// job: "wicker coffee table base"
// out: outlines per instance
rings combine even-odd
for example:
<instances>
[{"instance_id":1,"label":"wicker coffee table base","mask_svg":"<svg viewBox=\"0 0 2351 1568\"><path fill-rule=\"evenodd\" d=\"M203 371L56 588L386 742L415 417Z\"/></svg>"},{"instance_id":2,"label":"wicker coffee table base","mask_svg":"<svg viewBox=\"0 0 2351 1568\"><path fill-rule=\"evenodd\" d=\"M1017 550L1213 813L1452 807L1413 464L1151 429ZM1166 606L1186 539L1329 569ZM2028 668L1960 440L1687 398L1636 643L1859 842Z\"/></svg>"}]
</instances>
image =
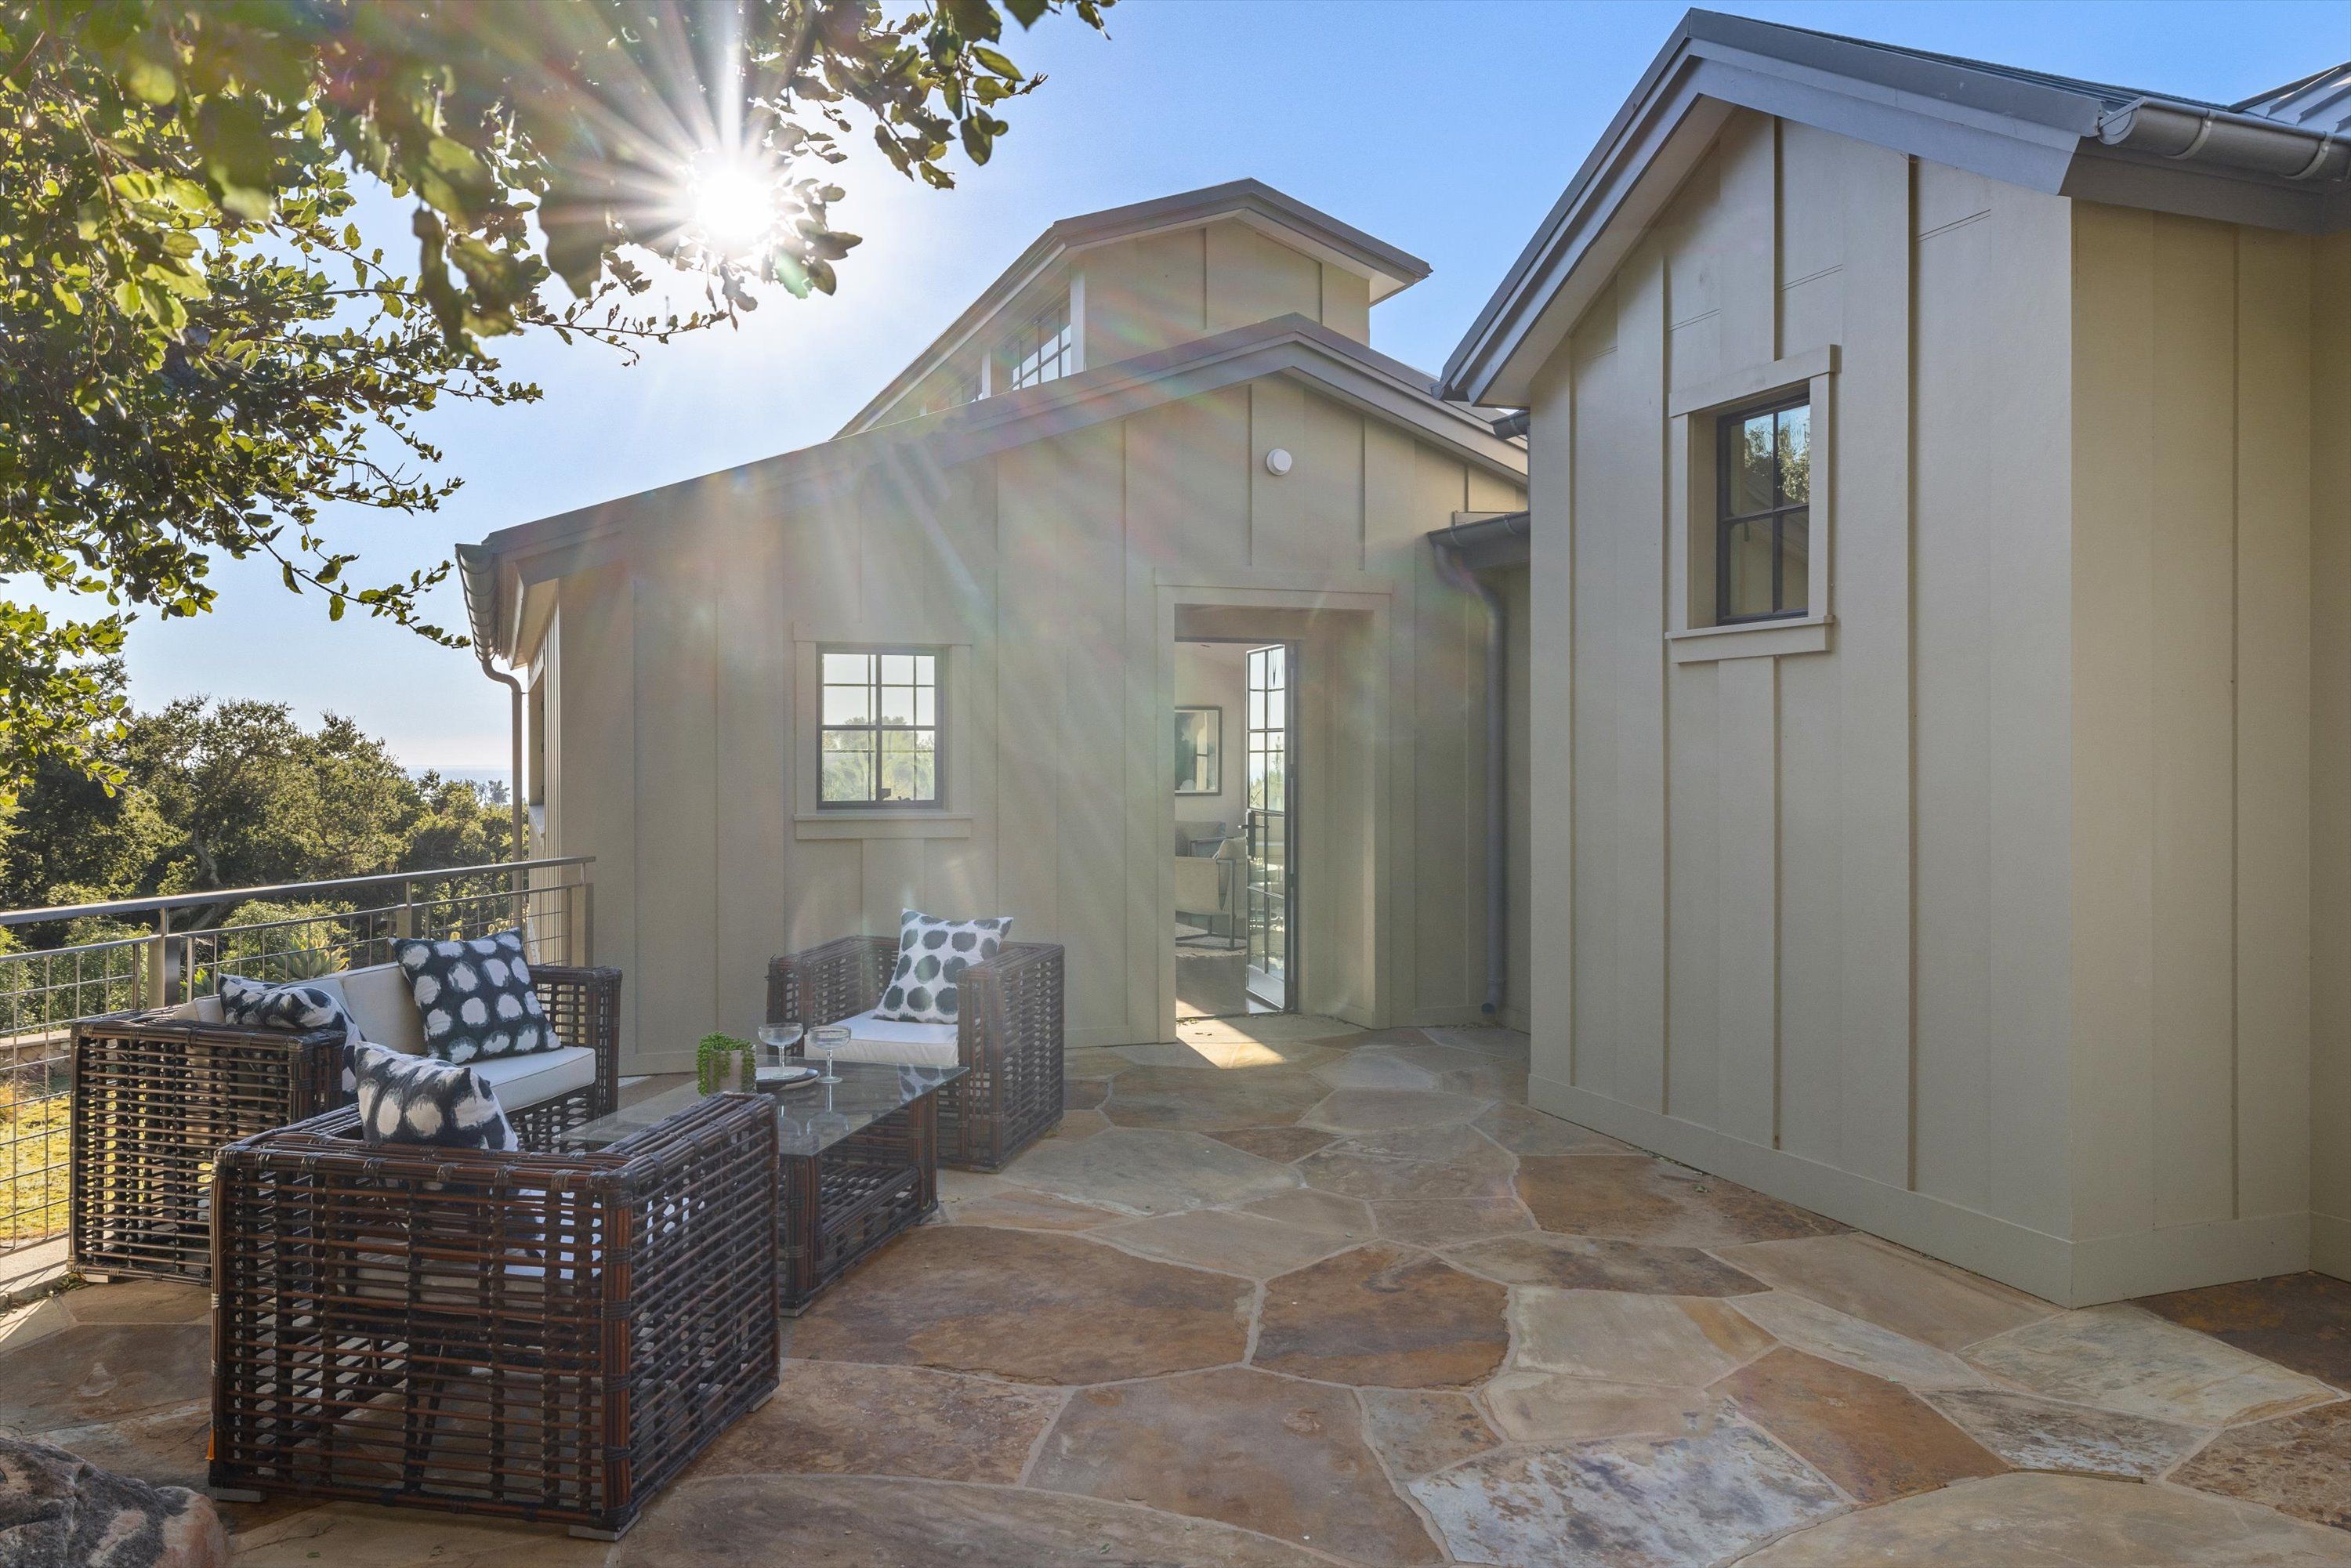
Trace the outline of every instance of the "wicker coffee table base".
<instances>
[{"instance_id":1,"label":"wicker coffee table base","mask_svg":"<svg viewBox=\"0 0 2351 1568\"><path fill-rule=\"evenodd\" d=\"M937 1207L937 1095L927 1092L815 1156L783 1156L782 1199L778 1210L778 1303L786 1316L799 1316L822 1291L880 1246L934 1214Z\"/></svg>"}]
</instances>

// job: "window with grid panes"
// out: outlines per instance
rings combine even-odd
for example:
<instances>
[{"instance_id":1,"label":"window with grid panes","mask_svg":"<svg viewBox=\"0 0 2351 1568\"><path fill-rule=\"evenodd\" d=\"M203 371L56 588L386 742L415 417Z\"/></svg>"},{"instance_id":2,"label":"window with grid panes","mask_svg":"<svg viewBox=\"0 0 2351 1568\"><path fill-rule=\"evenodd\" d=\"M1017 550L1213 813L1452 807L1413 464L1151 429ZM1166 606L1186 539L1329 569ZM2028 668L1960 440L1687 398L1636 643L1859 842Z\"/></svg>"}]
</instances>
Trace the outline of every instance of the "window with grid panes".
<instances>
[{"instance_id":1,"label":"window with grid panes","mask_svg":"<svg viewBox=\"0 0 2351 1568\"><path fill-rule=\"evenodd\" d=\"M1809 603L1810 461L1809 402L1801 397L1720 416L1719 425L1716 555L1716 623L1725 625L1803 615Z\"/></svg>"},{"instance_id":2,"label":"window with grid panes","mask_svg":"<svg viewBox=\"0 0 2351 1568\"><path fill-rule=\"evenodd\" d=\"M846 651L820 649L820 806L832 808L867 806L937 806L940 802L939 655L933 650Z\"/></svg>"},{"instance_id":3,"label":"window with grid panes","mask_svg":"<svg viewBox=\"0 0 2351 1568\"><path fill-rule=\"evenodd\" d=\"M1006 361L1010 365L1009 386L1014 391L1058 379L1073 371L1073 337L1068 295L1064 295L1013 334L1006 347Z\"/></svg>"}]
</instances>

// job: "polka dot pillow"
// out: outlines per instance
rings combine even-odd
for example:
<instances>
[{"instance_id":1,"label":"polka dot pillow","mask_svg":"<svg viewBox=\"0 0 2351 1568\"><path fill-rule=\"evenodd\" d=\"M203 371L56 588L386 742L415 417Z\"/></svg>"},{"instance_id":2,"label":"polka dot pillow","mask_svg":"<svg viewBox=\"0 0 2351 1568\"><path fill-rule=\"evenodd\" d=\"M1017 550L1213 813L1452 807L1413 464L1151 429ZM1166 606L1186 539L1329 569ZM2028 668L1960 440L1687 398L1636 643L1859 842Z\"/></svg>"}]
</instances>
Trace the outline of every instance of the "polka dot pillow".
<instances>
[{"instance_id":1,"label":"polka dot pillow","mask_svg":"<svg viewBox=\"0 0 2351 1568\"><path fill-rule=\"evenodd\" d=\"M492 1089L474 1070L426 1057L411 1056L363 1043L353 1051L358 1085L357 1098L364 1139L371 1144L416 1144L507 1152L517 1150L518 1141Z\"/></svg>"},{"instance_id":2,"label":"polka dot pillow","mask_svg":"<svg viewBox=\"0 0 2351 1568\"><path fill-rule=\"evenodd\" d=\"M910 909L902 914L898 962L875 1016L884 1020L952 1024L958 1020L958 981L968 966L994 959L1009 933L1010 916L962 921L938 919Z\"/></svg>"},{"instance_id":3,"label":"polka dot pillow","mask_svg":"<svg viewBox=\"0 0 2351 1568\"><path fill-rule=\"evenodd\" d=\"M421 1016L427 1053L450 1063L558 1050L561 1043L547 1020L534 988L517 930L489 936L451 940L403 939L393 944L394 956L409 984Z\"/></svg>"}]
</instances>

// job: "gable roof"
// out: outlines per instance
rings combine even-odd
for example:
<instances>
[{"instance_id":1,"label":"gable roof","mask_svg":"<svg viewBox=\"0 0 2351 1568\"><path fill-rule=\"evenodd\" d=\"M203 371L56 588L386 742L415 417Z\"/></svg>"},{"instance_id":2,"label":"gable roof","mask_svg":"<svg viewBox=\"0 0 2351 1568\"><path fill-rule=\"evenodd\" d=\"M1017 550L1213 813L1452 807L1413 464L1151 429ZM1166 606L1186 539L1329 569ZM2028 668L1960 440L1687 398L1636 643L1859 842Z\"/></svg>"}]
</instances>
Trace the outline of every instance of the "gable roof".
<instances>
[{"instance_id":1,"label":"gable roof","mask_svg":"<svg viewBox=\"0 0 2351 1568\"><path fill-rule=\"evenodd\" d=\"M1255 179L1245 179L1056 221L1028 246L932 343L849 420L839 434L847 435L871 427L916 384L1013 301L1022 289L1071 255L1112 242L1231 216L1267 230L1280 230L1283 240L1368 279L1374 304L1427 277L1429 264Z\"/></svg>"},{"instance_id":2,"label":"gable roof","mask_svg":"<svg viewBox=\"0 0 2351 1568\"><path fill-rule=\"evenodd\" d=\"M2351 227L2351 141L2337 137L2351 109L2351 67L2340 68L2231 107L1693 9L1686 15L1448 360L1439 383L1448 396L1515 406L1527 402L1526 382L1691 170L1733 108L1771 114L2016 184L2064 195L2300 232L2326 233Z\"/></svg>"},{"instance_id":3,"label":"gable roof","mask_svg":"<svg viewBox=\"0 0 2351 1568\"><path fill-rule=\"evenodd\" d=\"M1292 314L1186 342L1044 383L720 471L737 491L785 499L824 493L883 463L900 462L935 471L1166 403L1276 374L1301 379L1332 399L1389 422L1495 475L1523 483L1527 457L1524 444L1497 436L1485 414L1437 397L1427 375L1303 316ZM457 546L459 574L477 650L510 658L519 606L512 589L517 561L540 555L559 559L576 548L641 526L664 524L682 514L691 491L720 476L705 475L496 531L477 544Z\"/></svg>"}]
</instances>

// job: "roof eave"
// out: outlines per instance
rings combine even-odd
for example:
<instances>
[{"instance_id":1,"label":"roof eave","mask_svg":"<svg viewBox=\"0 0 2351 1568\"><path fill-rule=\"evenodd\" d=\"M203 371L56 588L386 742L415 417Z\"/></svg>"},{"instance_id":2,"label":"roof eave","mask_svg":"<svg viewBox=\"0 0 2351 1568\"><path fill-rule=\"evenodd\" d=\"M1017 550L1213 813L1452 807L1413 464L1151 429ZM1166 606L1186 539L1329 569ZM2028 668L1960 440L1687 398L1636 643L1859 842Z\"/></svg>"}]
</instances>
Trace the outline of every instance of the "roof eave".
<instances>
[{"instance_id":1,"label":"roof eave","mask_svg":"<svg viewBox=\"0 0 2351 1568\"><path fill-rule=\"evenodd\" d=\"M2351 193L2333 159L2351 173L2351 150L2313 133L2219 110L2238 146L2257 144L2258 159L2232 164L2217 156L2222 143L2195 144L2200 163L2165 145L2159 153L2102 143L2134 109L2142 112L2142 140L2164 142L2182 114L2210 123L2217 111L2080 84L2077 89L1741 18L1692 11L1666 46L1447 361L1438 384L1446 396L1500 406L1524 406L1532 379L1636 237L1669 200L1732 108L1765 112L2035 190L2307 232L2325 232L2351 222ZM2260 160L2293 162L2292 145L2312 164L2300 177L2279 172Z\"/></svg>"},{"instance_id":2,"label":"roof eave","mask_svg":"<svg viewBox=\"0 0 2351 1568\"><path fill-rule=\"evenodd\" d=\"M541 569L522 564L544 553L565 550L677 512L674 502L693 489L720 479L770 497L812 490L840 483L900 452L920 449L924 463L939 470L1174 400L1274 374L1308 373L1331 395L1382 417L1405 422L1489 473L1523 484L1528 455L1522 443L1496 436L1485 417L1434 394L1427 375L1304 317L1287 316L1196 340L1055 382L681 481L494 532L477 545L459 546L460 559L498 566L498 576L536 576Z\"/></svg>"}]
</instances>

